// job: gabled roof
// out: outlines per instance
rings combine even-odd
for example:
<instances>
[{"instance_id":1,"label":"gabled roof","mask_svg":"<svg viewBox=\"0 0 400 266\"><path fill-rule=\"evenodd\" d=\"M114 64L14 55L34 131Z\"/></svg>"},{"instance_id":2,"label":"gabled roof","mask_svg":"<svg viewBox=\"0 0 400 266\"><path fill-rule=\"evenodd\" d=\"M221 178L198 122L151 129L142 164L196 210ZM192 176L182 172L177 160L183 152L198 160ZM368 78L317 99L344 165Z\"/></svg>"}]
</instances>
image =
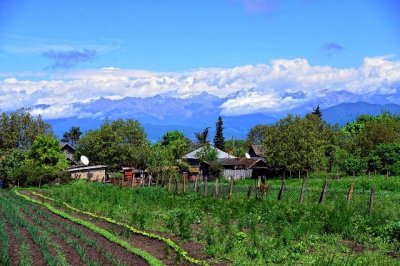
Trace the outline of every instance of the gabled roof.
<instances>
[{"instance_id":1,"label":"gabled roof","mask_svg":"<svg viewBox=\"0 0 400 266\"><path fill-rule=\"evenodd\" d=\"M251 152L251 150L255 152L253 153L257 156L262 157L264 156L263 146L261 145L251 145L250 150Z\"/></svg>"},{"instance_id":2,"label":"gabled roof","mask_svg":"<svg viewBox=\"0 0 400 266\"><path fill-rule=\"evenodd\" d=\"M204 148L202 147L199 148L187 154L182 157L184 159L198 159L197 154L199 152ZM217 150L218 154L218 159L232 158L236 158L236 157L229 154L217 148L210 146L213 148Z\"/></svg>"},{"instance_id":3,"label":"gabled roof","mask_svg":"<svg viewBox=\"0 0 400 266\"><path fill-rule=\"evenodd\" d=\"M74 151L75 151L75 148L68 143L60 143L59 146L62 151L63 149L68 148Z\"/></svg>"}]
</instances>

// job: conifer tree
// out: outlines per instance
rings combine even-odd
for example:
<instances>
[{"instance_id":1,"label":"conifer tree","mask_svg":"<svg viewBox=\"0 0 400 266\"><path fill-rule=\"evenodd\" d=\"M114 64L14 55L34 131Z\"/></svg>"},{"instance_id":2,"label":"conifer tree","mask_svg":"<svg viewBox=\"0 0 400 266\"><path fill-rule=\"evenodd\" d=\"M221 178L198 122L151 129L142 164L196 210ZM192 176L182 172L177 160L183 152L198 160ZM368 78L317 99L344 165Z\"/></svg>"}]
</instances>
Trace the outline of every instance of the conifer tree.
<instances>
[{"instance_id":1,"label":"conifer tree","mask_svg":"<svg viewBox=\"0 0 400 266\"><path fill-rule=\"evenodd\" d=\"M224 144L225 144L225 140L223 134L223 122L221 116L220 117L219 115L218 120L216 123L216 132L214 138L214 146L219 149L222 150L224 150L225 149Z\"/></svg>"}]
</instances>

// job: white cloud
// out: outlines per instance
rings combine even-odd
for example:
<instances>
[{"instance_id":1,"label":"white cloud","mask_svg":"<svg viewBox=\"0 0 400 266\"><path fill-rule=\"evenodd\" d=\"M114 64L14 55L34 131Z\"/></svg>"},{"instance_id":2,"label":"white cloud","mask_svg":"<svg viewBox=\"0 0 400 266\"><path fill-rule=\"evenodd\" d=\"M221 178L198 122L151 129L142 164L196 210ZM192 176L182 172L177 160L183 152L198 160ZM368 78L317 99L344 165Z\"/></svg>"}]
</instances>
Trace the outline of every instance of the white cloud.
<instances>
[{"instance_id":1,"label":"white cloud","mask_svg":"<svg viewBox=\"0 0 400 266\"><path fill-rule=\"evenodd\" d=\"M72 107L73 103L86 102L102 97L110 99L121 99L125 97L149 97L161 94L166 94L173 97L186 98L203 92L207 92L222 98L229 97L221 106L223 114L230 115L258 112L273 112L293 108L322 95L328 91L346 91L357 95L388 94L399 93L400 79L400 61L392 61L387 57L379 57L371 58L367 57L359 68L336 68L329 66L311 66L305 58L289 60L280 59L272 61L271 64L249 65L231 68L207 68L181 72L158 72L110 67L99 69L73 70L60 73L54 72L50 74L36 73L0 73L0 106L3 111L14 110L21 107L28 107L40 104L50 104L52 108L35 110L35 114L41 114L45 117L51 118L73 116L81 114L79 109ZM302 91L303 97L297 99L289 94ZM387 97L391 99L397 99L400 97Z\"/></svg>"}]
</instances>

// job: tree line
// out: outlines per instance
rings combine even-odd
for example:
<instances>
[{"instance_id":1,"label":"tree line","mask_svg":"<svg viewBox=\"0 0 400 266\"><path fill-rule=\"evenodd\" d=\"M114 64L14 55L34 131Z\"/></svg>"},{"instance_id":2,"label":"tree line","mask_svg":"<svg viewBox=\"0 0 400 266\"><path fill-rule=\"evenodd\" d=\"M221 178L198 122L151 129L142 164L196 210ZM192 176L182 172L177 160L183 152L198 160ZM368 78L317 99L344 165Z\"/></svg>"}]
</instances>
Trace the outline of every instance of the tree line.
<instances>
[{"instance_id":1,"label":"tree line","mask_svg":"<svg viewBox=\"0 0 400 266\"><path fill-rule=\"evenodd\" d=\"M246 139L225 139L223 129L223 119L219 116L215 124L215 135L213 139L213 146L237 157L243 157L251 145L261 145L266 161L271 168L286 173L310 171L343 172L356 175L371 171L384 174L400 174L400 117L389 113L383 113L377 116L361 115L356 120L341 127L327 123L323 118L324 117L319 107L303 117L288 115L274 124L258 124L250 130ZM198 155L200 160L209 162L212 170L216 175L222 166L218 163L216 150L211 146L209 139L209 126L200 132L195 133L195 142L176 129L165 133L157 143L150 143L144 129L138 121L131 119L119 119L113 121L105 120L100 127L82 134L79 127L73 127L63 135L62 142L66 142L76 148L76 161L82 155L89 157L92 164L100 164L107 165L111 171L116 171L122 166L131 166L146 170L160 178L179 175L179 169L191 167L181 159L183 155L199 147L204 147ZM59 143L48 123L44 122L40 116L34 117L29 114L29 110L22 109L10 114L2 113L0 120L0 179L15 185L37 185L66 177L59 173L69 166L60 149Z\"/></svg>"}]
</instances>

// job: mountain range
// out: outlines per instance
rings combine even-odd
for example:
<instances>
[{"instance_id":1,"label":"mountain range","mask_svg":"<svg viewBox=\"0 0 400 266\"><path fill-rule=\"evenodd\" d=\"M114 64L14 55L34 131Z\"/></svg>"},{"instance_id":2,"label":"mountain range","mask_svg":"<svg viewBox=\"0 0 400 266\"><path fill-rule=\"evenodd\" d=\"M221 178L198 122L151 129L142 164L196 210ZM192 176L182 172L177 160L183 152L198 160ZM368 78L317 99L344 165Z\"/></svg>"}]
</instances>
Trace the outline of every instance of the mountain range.
<instances>
[{"instance_id":1,"label":"mountain range","mask_svg":"<svg viewBox=\"0 0 400 266\"><path fill-rule=\"evenodd\" d=\"M214 134L215 123L218 117L223 112L221 105L227 100L207 93L203 93L185 98L176 98L166 95L161 95L145 98L139 98L129 97L117 100L101 98L87 103L76 103L73 107L80 110L80 115L66 118L51 119L45 120L52 125L55 132L59 137L72 126L79 126L83 132L92 129L98 128L105 119L113 120L120 118L128 118L137 119L143 126L150 140L154 142L161 138L164 133L170 130L180 130L189 138L194 139L194 133L201 131L206 127L210 127L210 140ZM386 111L396 114L400 114L400 105L394 104L382 104L363 102L363 97L354 97L346 91L333 93L327 92L324 96L316 97L293 109L276 112L263 112L234 116L222 115L224 123L224 134L226 139L235 138L245 138L250 128L258 124L272 124L289 113L296 115L305 115L318 105L322 108L323 117L328 123L343 125L354 120L360 114L377 115ZM301 98L306 96L300 91L283 97ZM34 106L34 108L47 109L49 105ZM377 100L384 102L381 98Z\"/></svg>"}]
</instances>

